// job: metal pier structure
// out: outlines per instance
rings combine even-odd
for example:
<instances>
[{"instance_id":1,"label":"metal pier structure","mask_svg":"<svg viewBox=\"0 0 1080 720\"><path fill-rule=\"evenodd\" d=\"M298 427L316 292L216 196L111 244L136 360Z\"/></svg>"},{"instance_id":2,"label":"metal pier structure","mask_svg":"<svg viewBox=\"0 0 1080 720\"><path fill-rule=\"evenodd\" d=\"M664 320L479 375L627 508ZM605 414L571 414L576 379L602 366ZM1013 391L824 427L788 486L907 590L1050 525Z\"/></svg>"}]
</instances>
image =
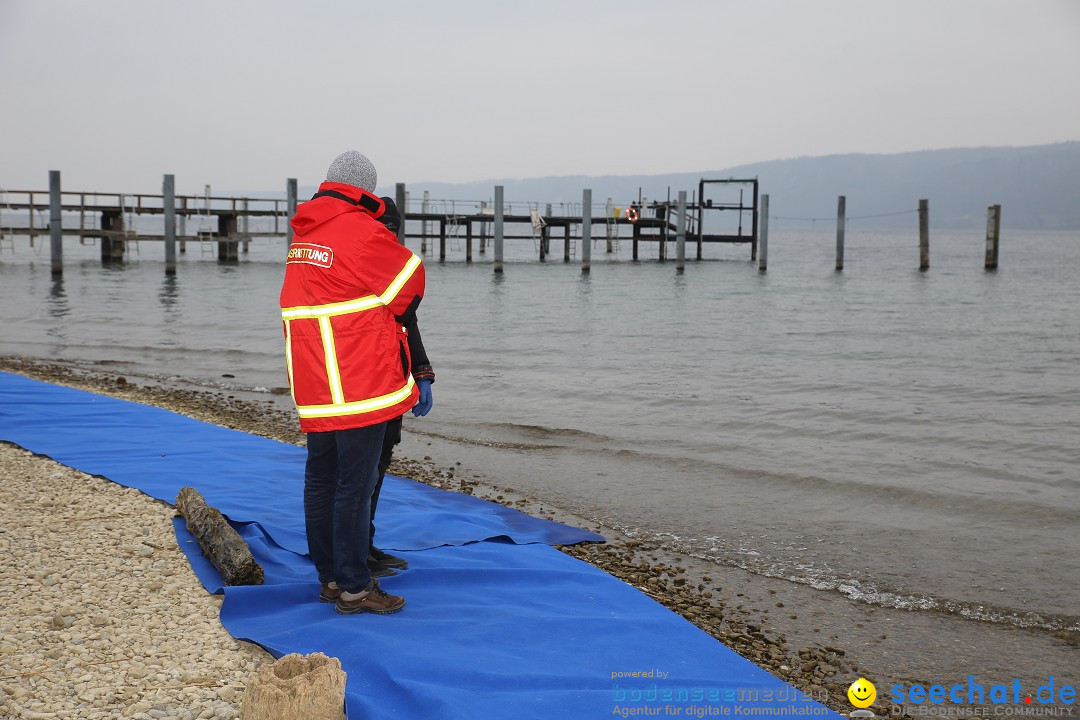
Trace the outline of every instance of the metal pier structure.
<instances>
[{"instance_id":1,"label":"metal pier structure","mask_svg":"<svg viewBox=\"0 0 1080 720\"><path fill-rule=\"evenodd\" d=\"M474 243L481 256L493 245L495 272L502 272L504 240L532 240L541 262L549 260L552 241L562 241L562 261L568 262L579 253L583 272L589 269L592 244L605 241L607 253L615 252L623 240L632 243L632 260L638 260L640 243L659 243L658 260L667 260L670 242L676 244L680 269L685 258L685 243L696 244L696 256L700 261L704 243L751 244L751 260L756 259L758 244L758 179L702 179L690 202L685 191L678 192L678 201L636 201L617 208L610 199L600 212L592 202L590 189L583 191L582 203L560 204L555 212L552 204L504 202L502 185L494 188L494 201L430 201L426 196L418 213L403 184L396 185L397 202L405 221L398 233L401 241L420 239L421 255L437 255L439 261L447 261L447 239L464 240L465 262L474 262ZM60 172L51 170L49 190L0 190L0 260L4 251L14 251L14 238L27 236L32 246L42 235L50 238L53 274L63 273L63 239L67 237L99 244L102 262L122 262L130 249L142 242L164 242L167 274L176 273L176 244L182 254L188 243L197 243L203 255L215 255L219 262L236 261L254 238L284 238L283 250L292 241L289 220L298 205L296 180L288 179L284 198L215 196L208 185L202 195L175 195L173 175L164 176L162 193L121 193L60 190ZM725 224L735 231L710 233L711 218L721 215L736 216ZM711 188L728 190L727 203L710 198ZM739 187L738 202L730 202L730 187Z\"/></svg>"}]
</instances>

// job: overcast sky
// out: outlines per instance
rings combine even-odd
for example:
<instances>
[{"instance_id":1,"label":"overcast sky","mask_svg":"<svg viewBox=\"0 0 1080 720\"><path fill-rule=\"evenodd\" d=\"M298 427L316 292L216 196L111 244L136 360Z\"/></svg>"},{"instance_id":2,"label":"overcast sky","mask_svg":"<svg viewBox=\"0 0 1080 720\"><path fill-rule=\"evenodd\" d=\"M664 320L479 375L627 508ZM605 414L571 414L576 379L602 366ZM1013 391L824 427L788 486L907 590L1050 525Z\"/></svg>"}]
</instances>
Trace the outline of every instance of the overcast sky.
<instances>
[{"instance_id":1,"label":"overcast sky","mask_svg":"<svg viewBox=\"0 0 1080 720\"><path fill-rule=\"evenodd\" d=\"M160 192L162 173L175 173L179 192L278 190L288 176L315 185L336 153L355 148L374 160L382 186L427 180L451 182L558 175L647 174L717 170L748 162L833 153L889 153L932 148L1038 144L1080 139L1080 0L653 0L533 0L299 1L0 0L0 188L45 189L48 169L61 169L65 190Z\"/></svg>"}]
</instances>

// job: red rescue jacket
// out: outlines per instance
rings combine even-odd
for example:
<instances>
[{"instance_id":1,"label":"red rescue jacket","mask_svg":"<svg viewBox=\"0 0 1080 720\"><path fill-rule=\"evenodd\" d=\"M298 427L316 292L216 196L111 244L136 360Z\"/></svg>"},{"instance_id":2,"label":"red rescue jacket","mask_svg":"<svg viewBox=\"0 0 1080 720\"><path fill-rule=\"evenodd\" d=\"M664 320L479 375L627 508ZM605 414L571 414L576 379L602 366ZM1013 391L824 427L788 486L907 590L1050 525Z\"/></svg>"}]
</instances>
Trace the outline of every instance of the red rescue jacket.
<instances>
[{"instance_id":1,"label":"red rescue jacket","mask_svg":"<svg viewBox=\"0 0 1080 720\"><path fill-rule=\"evenodd\" d=\"M420 258L403 246L377 219L386 208L376 196L349 185L325 182L312 200L302 204L290 222L295 232L289 251L280 298L290 385L303 432L317 432L364 427L398 417L415 404L419 394L412 375L406 332L398 318L414 311L424 292L425 272Z\"/></svg>"}]
</instances>

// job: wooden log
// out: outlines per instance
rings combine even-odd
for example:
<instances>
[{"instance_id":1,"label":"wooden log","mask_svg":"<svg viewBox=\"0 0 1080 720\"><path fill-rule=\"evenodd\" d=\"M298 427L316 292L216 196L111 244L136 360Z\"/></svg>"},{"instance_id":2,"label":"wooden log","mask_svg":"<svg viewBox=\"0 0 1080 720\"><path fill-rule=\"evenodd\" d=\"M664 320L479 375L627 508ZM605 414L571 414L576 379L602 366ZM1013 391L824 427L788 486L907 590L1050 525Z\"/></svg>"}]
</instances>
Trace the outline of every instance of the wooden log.
<instances>
[{"instance_id":1,"label":"wooden log","mask_svg":"<svg viewBox=\"0 0 1080 720\"><path fill-rule=\"evenodd\" d=\"M263 666L245 687L239 720L344 720L346 675L339 660L317 652L306 656L295 653L285 655L273 663Z\"/></svg>"},{"instance_id":2,"label":"wooden log","mask_svg":"<svg viewBox=\"0 0 1080 720\"><path fill-rule=\"evenodd\" d=\"M199 492L191 487L184 487L179 491L175 505L186 521L187 527L197 541L204 555L210 561L221 576L226 585L258 585L264 582L264 570L254 559L248 545L228 523L218 510L208 505Z\"/></svg>"}]
</instances>

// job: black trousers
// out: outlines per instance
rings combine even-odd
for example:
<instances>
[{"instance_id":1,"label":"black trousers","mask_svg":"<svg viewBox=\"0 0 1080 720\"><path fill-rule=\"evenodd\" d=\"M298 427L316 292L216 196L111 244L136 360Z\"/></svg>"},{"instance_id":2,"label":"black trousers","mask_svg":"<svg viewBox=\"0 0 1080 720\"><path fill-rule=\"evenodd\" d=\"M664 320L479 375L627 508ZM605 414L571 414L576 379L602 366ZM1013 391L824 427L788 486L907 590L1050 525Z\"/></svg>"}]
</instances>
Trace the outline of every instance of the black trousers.
<instances>
[{"instance_id":1,"label":"black trousers","mask_svg":"<svg viewBox=\"0 0 1080 720\"><path fill-rule=\"evenodd\" d=\"M385 474L391 462L395 445L399 443L401 439L402 417L399 417L388 421L383 439L382 450L378 465L378 478L371 497L370 506L370 522L369 545L373 545L376 528L374 522L378 501Z\"/></svg>"}]
</instances>

